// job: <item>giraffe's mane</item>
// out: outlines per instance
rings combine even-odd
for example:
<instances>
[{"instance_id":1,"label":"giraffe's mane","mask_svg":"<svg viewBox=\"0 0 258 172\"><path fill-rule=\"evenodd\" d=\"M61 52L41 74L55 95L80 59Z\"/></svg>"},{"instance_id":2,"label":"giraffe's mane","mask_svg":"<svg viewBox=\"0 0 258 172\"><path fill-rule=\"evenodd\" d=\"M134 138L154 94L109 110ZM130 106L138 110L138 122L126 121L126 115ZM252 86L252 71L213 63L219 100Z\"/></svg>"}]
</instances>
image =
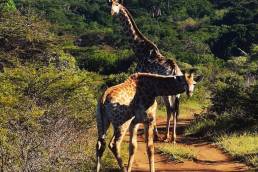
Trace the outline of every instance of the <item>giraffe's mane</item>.
<instances>
[{"instance_id":1,"label":"giraffe's mane","mask_svg":"<svg viewBox=\"0 0 258 172\"><path fill-rule=\"evenodd\" d=\"M155 51L159 51L158 47L151 41L143 35L141 31L139 29L135 21L136 20L134 20L132 15L126 7L120 4L122 7L126 12L132 23L132 24L136 30L135 30L141 37L143 39L154 47Z\"/></svg>"},{"instance_id":2,"label":"giraffe's mane","mask_svg":"<svg viewBox=\"0 0 258 172\"><path fill-rule=\"evenodd\" d=\"M132 23L133 27L134 27L136 32L141 36L141 40L142 39L148 43L153 47L156 54L155 57L155 61L158 61L160 63L166 62L167 63L171 66L172 69L174 69L178 68L178 66L175 60L169 59L164 58L164 57L160 52L158 48L152 41L145 37L139 29L132 15L126 7L121 4L120 4L127 14ZM181 74L181 71L180 72Z\"/></svg>"},{"instance_id":3,"label":"giraffe's mane","mask_svg":"<svg viewBox=\"0 0 258 172\"><path fill-rule=\"evenodd\" d=\"M132 23L133 27L134 27L136 32L141 36L141 40L142 39L148 43L153 47L155 52L156 52L156 57L155 55L156 60L161 61L166 60L164 61L168 61L171 66L172 67L176 65L177 65L175 61L169 59L165 59L163 55L160 53L159 49L155 43L154 43L142 34L142 33L139 29L132 15L126 7L121 4L120 4L127 14Z\"/></svg>"},{"instance_id":4,"label":"giraffe's mane","mask_svg":"<svg viewBox=\"0 0 258 172\"><path fill-rule=\"evenodd\" d=\"M158 79L174 78L184 76L182 75L175 75L171 76L170 74L170 76L155 74L149 73L145 73L137 72L139 73L135 73L130 76L128 80L137 80L142 77L150 77Z\"/></svg>"}]
</instances>

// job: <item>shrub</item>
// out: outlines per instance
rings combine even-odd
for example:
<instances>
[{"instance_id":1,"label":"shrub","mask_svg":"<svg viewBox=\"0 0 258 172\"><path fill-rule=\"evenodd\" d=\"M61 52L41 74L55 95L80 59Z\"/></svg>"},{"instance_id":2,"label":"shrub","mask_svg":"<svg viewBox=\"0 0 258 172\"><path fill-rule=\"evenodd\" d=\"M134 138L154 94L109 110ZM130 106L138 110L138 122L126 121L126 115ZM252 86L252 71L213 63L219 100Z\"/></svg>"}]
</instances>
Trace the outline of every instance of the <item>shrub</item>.
<instances>
[{"instance_id":1,"label":"shrub","mask_svg":"<svg viewBox=\"0 0 258 172\"><path fill-rule=\"evenodd\" d=\"M0 16L0 36L4 41L1 42L0 55L0 60L4 65L4 72L0 74L0 132L1 136L0 141L0 168L5 171L57 171L72 170L77 171L83 169L88 170L92 169L94 157L93 148L95 137L88 139L91 135L95 136L96 131L93 127L95 121L94 114L96 102L95 98L98 82L93 80L95 76L90 73L78 70L75 66L75 61L73 57L62 50L62 45L54 34L49 32L48 24L34 16L26 17L19 14L13 14L7 15L5 14Z\"/></svg>"},{"instance_id":2,"label":"shrub","mask_svg":"<svg viewBox=\"0 0 258 172\"><path fill-rule=\"evenodd\" d=\"M94 115L93 117L95 102L92 81L87 73L82 73L73 69L61 71L53 67L45 67L38 69L31 67L18 67L11 69L6 69L5 73L0 76L2 83L0 96L1 130L3 134L2 140L0 144L1 149L4 150L1 157L4 162L1 167L7 170L41 170L47 167L57 169L65 167L59 163L63 163L70 168L75 168L78 161L74 161L72 157L68 157L74 152L69 152L70 144L76 145L78 142L77 137L84 133L86 136L94 123ZM83 159L91 158L90 155L81 155L77 153L77 156ZM86 145L90 142L85 142ZM50 153L55 150L55 153Z\"/></svg>"},{"instance_id":3,"label":"shrub","mask_svg":"<svg viewBox=\"0 0 258 172\"><path fill-rule=\"evenodd\" d=\"M186 20L178 22L178 26L180 30L185 31L190 30L194 30L198 28L199 26L199 25L198 21L197 21L192 18L187 18Z\"/></svg>"},{"instance_id":4,"label":"shrub","mask_svg":"<svg viewBox=\"0 0 258 172\"><path fill-rule=\"evenodd\" d=\"M115 52L115 51L111 49L111 50L103 48L91 47L92 48L88 48L76 50L70 50L70 51L73 55L77 56L77 62L79 67L85 69L89 71L99 72L102 74L118 73L119 72L127 71L130 66L135 58L132 56L132 52L128 50L123 50Z\"/></svg>"}]
</instances>

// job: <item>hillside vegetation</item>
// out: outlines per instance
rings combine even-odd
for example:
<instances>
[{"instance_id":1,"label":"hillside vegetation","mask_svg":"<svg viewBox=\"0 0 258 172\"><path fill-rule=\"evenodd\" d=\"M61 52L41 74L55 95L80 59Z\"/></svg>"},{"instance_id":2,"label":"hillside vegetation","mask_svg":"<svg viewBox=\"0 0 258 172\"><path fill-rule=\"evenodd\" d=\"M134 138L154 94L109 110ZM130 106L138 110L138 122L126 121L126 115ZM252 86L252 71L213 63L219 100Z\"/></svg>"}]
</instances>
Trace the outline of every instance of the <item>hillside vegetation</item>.
<instances>
[{"instance_id":1,"label":"hillside vegetation","mask_svg":"<svg viewBox=\"0 0 258 172\"><path fill-rule=\"evenodd\" d=\"M137 61L123 32L118 19L110 16L110 7L105 0L2 0L0 4L0 132L0 170L6 171L86 171L94 168L96 131L95 126L95 107L97 98L104 88L121 82L134 71ZM257 157L257 148L240 152L235 155L228 143L229 138L234 143L235 137L242 139L246 136L257 140L258 113L258 85L257 81L258 65L258 0L252 0L147 0L124 0L125 5L130 11L143 34L155 42L166 57L175 59L182 69L196 68L200 74L205 75L205 80L197 86L196 92L191 101L201 104L210 102L207 112L198 116L187 130L188 134L203 136L208 136L218 143L235 157L257 167L257 160L248 157Z\"/></svg>"}]
</instances>

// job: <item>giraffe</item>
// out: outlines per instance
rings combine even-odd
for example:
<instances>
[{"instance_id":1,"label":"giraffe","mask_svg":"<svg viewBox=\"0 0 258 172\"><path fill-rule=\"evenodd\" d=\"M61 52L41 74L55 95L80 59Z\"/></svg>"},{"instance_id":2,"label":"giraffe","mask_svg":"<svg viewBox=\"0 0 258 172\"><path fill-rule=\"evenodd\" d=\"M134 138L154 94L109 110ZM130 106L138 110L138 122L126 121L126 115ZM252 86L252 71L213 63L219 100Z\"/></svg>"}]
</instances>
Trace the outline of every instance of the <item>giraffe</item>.
<instances>
[{"instance_id":1,"label":"giraffe","mask_svg":"<svg viewBox=\"0 0 258 172\"><path fill-rule=\"evenodd\" d=\"M176 62L170 59L166 59L160 52L157 46L151 41L144 36L138 28L132 16L128 10L120 3L116 0L108 0L112 3L111 12L111 16L118 16L122 24L123 31L127 36L129 40L131 46L136 56L137 56L138 62L136 69L137 72L144 72L157 74L164 75L182 75L182 73ZM176 129L177 119L179 115L179 99L180 95L172 95L168 96L162 96L166 107L167 114L166 131L165 140L166 142L170 140L170 120L173 113L173 142L176 143ZM158 132L155 124L155 135L158 139Z\"/></svg>"},{"instance_id":2,"label":"giraffe","mask_svg":"<svg viewBox=\"0 0 258 172\"><path fill-rule=\"evenodd\" d=\"M99 172L101 167L100 164L101 158L106 148L105 136L110 125L112 124L114 133L109 144L109 148L115 157L121 170L126 172L120 153L120 147L126 132L129 128L130 137L129 150L129 158L127 170L129 172L132 170L133 161L137 146L137 131L140 123L144 124L146 144L147 153L149 161L149 167L151 172L155 172L154 163L153 129L156 113L156 107L157 105L155 99L158 96L164 96L182 93L186 91L187 95L191 96L194 90L194 87L196 83L193 78L194 73L177 76L168 76L146 73L135 73L129 77L126 81L118 85L108 88L100 98L98 102L96 115L98 134L98 138L96 146L97 166L97 172Z\"/></svg>"}]
</instances>

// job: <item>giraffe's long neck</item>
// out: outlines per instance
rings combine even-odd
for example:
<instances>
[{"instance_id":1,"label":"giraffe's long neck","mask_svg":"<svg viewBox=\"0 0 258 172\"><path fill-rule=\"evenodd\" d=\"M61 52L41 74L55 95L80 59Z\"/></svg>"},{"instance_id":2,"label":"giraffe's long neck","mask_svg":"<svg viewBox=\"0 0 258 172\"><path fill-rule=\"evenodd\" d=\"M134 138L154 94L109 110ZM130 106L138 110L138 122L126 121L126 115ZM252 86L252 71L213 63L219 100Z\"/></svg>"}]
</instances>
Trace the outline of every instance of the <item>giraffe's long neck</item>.
<instances>
[{"instance_id":1,"label":"giraffe's long neck","mask_svg":"<svg viewBox=\"0 0 258 172\"><path fill-rule=\"evenodd\" d=\"M184 75L178 76L165 76L150 74L145 74L143 75L139 74L138 79L138 89L143 92L145 92L142 94L152 94L154 97L159 96L163 96L174 95L182 93L185 91L186 82L185 77Z\"/></svg>"},{"instance_id":2,"label":"giraffe's long neck","mask_svg":"<svg viewBox=\"0 0 258 172\"><path fill-rule=\"evenodd\" d=\"M155 51L159 52L159 51L156 45L149 40L141 33L136 24L130 13L125 7L121 5L120 13L119 18L122 23L123 29L123 30L126 34L134 51L137 55L140 54L149 53L153 51Z\"/></svg>"}]
</instances>

